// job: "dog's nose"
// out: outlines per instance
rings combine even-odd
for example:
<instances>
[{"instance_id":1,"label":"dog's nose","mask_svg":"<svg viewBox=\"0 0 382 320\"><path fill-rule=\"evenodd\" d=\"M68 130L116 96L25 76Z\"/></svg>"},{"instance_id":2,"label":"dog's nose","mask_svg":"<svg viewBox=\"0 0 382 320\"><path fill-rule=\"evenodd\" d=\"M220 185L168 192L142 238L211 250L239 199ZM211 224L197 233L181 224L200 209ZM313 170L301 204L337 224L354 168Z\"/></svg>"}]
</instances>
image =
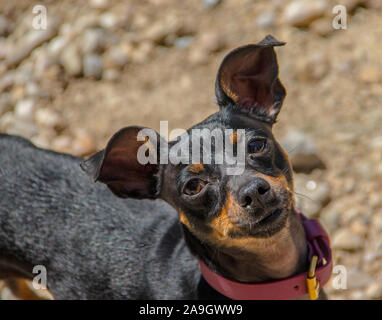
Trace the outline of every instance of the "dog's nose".
<instances>
[{"instance_id":1,"label":"dog's nose","mask_svg":"<svg viewBox=\"0 0 382 320\"><path fill-rule=\"evenodd\" d=\"M267 201L271 196L271 187L267 181L261 178L257 178L257 179L253 181L248 185L243 188L240 192L239 197L239 202L242 207L249 209L253 209L260 206L263 207Z\"/></svg>"}]
</instances>

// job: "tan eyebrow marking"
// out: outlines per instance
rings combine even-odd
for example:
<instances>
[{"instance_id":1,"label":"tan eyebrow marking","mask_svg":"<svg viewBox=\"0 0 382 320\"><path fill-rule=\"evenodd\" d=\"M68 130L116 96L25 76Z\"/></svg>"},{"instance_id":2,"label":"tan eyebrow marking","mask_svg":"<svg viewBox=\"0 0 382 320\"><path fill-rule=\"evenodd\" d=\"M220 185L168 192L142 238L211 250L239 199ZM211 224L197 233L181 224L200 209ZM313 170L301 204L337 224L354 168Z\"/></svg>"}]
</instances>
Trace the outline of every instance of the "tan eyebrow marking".
<instances>
[{"instance_id":1,"label":"tan eyebrow marking","mask_svg":"<svg viewBox=\"0 0 382 320\"><path fill-rule=\"evenodd\" d=\"M237 142L238 137L237 132L235 132L231 135L230 136L229 138L231 143L232 144L238 143Z\"/></svg>"},{"instance_id":2,"label":"tan eyebrow marking","mask_svg":"<svg viewBox=\"0 0 382 320\"><path fill-rule=\"evenodd\" d=\"M197 163L199 164L193 164L189 167L189 171L193 173L198 173L204 171L204 167L203 164Z\"/></svg>"}]
</instances>

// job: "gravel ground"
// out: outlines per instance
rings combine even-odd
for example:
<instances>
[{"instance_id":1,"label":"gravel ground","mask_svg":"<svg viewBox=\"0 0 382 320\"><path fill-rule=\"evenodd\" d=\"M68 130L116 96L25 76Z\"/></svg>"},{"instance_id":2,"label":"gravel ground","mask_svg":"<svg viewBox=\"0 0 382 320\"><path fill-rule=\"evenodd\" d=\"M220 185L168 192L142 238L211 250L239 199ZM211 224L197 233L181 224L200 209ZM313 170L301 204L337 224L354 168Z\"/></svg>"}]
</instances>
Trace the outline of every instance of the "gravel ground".
<instances>
[{"instance_id":1,"label":"gravel ground","mask_svg":"<svg viewBox=\"0 0 382 320\"><path fill-rule=\"evenodd\" d=\"M169 129L189 127L217 110L214 100L214 79L221 59L231 49L244 44L258 41L269 33L288 44L278 50L280 77L288 92L275 132L290 155L296 172L296 197L298 205L307 215L319 218L330 232L336 264L345 266L348 274L347 290L336 290L331 283L326 288L331 299L382 299L382 78L382 44L382 2L378 0L294 0L220 1L134 0L46 1L0 1L0 131L24 136L39 146L80 156L88 155L103 147L110 136L123 125L143 125L159 130L159 120L169 120ZM33 8L37 3L47 7L48 27L46 31L32 29ZM333 7L343 3L348 11L346 31L332 28Z\"/></svg>"}]
</instances>

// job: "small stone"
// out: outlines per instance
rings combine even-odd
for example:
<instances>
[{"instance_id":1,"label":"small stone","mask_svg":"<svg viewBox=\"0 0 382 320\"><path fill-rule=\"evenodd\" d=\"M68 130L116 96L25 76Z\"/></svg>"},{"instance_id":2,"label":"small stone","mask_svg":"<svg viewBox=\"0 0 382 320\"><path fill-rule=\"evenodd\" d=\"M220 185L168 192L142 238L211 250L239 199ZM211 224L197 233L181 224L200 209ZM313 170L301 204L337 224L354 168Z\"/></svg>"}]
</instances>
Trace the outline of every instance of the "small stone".
<instances>
[{"instance_id":1,"label":"small stone","mask_svg":"<svg viewBox=\"0 0 382 320\"><path fill-rule=\"evenodd\" d=\"M14 102L10 94L8 93L2 93L0 96L0 116L7 112L12 110L14 106Z\"/></svg>"},{"instance_id":2,"label":"small stone","mask_svg":"<svg viewBox=\"0 0 382 320\"><path fill-rule=\"evenodd\" d=\"M36 111L35 116L36 123L41 126L45 127L54 128L60 125L61 121L62 122L60 117L57 113L52 110L48 108L41 108Z\"/></svg>"},{"instance_id":3,"label":"small stone","mask_svg":"<svg viewBox=\"0 0 382 320\"><path fill-rule=\"evenodd\" d=\"M5 17L2 15L0 15L0 37L6 37L12 33L14 29L14 24Z\"/></svg>"},{"instance_id":4,"label":"small stone","mask_svg":"<svg viewBox=\"0 0 382 320\"><path fill-rule=\"evenodd\" d=\"M338 4L340 5L344 5L346 7L347 13L353 13L356 8L363 5L367 5L365 4L369 1L367 0L338 0Z\"/></svg>"},{"instance_id":5,"label":"small stone","mask_svg":"<svg viewBox=\"0 0 382 320\"><path fill-rule=\"evenodd\" d=\"M372 218L372 222L371 224L374 229L378 232L382 232L382 212L378 213L373 214Z\"/></svg>"},{"instance_id":6,"label":"small stone","mask_svg":"<svg viewBox=\"0 0 382 320\"><path fill-rule=\"evenodd\" d=\"M353 204L351 207L351 203L348 203L348 205L343 207L343 212L341 216L341 224L344 225L348 225L356 219L361 217L364 216L365 210L365 208L361 205Z\"/></svg>"},{"instance_id":7,"label":"small stone","mask_svg":"<svg viewBox=\"0 0 382 320\"><path fill-rule=\"evenodd\" d=\"M320 214L319 218L326 230L330 232L332 232L338 229L340 220L340 213L336 209L331 206L330 207L324 208Z\"/></svg>"},{"instance_id":8,"label":"small stone","mask_svg":"<svg viewBox=\"0 0 382 320\"><path fill-rule=\"evenodd\" d=\"M68 136L64 135L61 135L54 139L51 144L51 147L54 151L62 153L69 153L71 152L72 140L73 139Z\"/></svg>"},{"instance_id":9,"label":"small stone","mask_svg":"<svg viewBox=\"0 0 382 320\"><path fill-rule=\"evenodd\" d=\"M332 21L328 18L325 17L317 20L311 23L310 27L312 30L314 32L319 35L323 37L326 37L334 31L332 24Z\"/></svg>"},{"instance_id":10,"label":"small stone","mask_svg":"<svg viewBox=\"0 0 382 320\"><path fill-rule=\"evenodd\" d=\"M382 284L379 282L381 281L375 281L368 286L366 290L366 294L367 298L372 299L378 299L382 298Z\"/></svg>"},{"instance_id":11,"label":"small stone","mask_svg":"<svg viewBox=\"0 0 382 320\"><path fill-rule=\"evenodd\" d=\"M55 66L59 63L59 58L58 58L51 54L47 52L42 52L36 57L36 61L34 67L34 74L36 79L46 78L48 73L49 69Z\"/></svg>"},{"instance_id":12,"label":"small stone","mask_svg":"<svg viewBox=\"0 0 382 320\"><path fill-rule=\"evenodd\" d=\"M71 27L69 28L74 30L69 32L71 33L74 31L77 34L82 34L84 33L86 29L99 27L98 26L99 22L99 18L98 14L96 12L84 15L80 15L74 22L73 27L69 26Z\"/></svg>"},{"instance_id":13,"label":"small stone","mask_svg":"<svg viewBox=\"0 0 382 320\"><path fill-rule=\"evenodd\" d=\"M80 132L73 142L72 147L72 153L77 156L85 156L90 154L94 152L95 150L95 144L93 138L88 134L84 132Z\"/></svg>"},{"instance_id":14,"label":"small stone","mask_svg":"<svg viewBox=\"0 0 382 320\"><path fill-rule=\"evenodd\" d=\"M296 204L299 209L307 216L311 218L316 217L320 212L322 208L330 202L330 190L329 186L326 182L322 181L318 182L313 180L308 176L303 174L296 174L294 180L296 195Z\"/></svg>"},{"instance_id":15,"label":"small stone","mask_svg":"<svg viewBox=\"0 0 382 320\"><path fill-rule=\"evenodd\" d=\"M140 43L137 49L136 49L131 52L132 60L137 63L143 63L147 61L153 53L155 48L153 42L149 41L145 41L141 43Z\"/></svg>"},{"instance_id":16,"label":"small stone","mask_svg":"<svg viewBox=\"0 0 382 320\"><path fill-rule=\"evenodd\" d=\"M370 147L373 148L378 149L382 151L382 135L380 135L375 137L371 139Z\"/></svg>"},{"instance_id":17,"label":"small stone","mask_svg":"<svg viewBox=\"0 0 382 320\"><path fill-rule=\"evenodd\" d=\"M221 1L222 0L203 0L203 4L205 8L212 8L217 6Z\"/></svg>"},{"instance_id":18,"label":"small stone","mask_svg":"<svg viewBox=\"0 0 382 320\"><path fill-rule=\"evenodd\" d=\"M118 46L119 47L112 47L108 50L105 53L103 57L103 66L106 68L110 68L121 69L126 65L129 60L129 58L127 52L122 48Z\"/></svg>"},{"instance_id":19,"label":"small stone","mask_svg":"<svg viewBox=\"0 0 382 320\"><path fill-rule=\"evenodd\" d=\"M114 30L117 28L118 24L118 20L116 16L113 13L109 12L104 12L99 18L99 23L102 28L107 29Z\"/></svg>"},{"instance_id":20,"label":"small stone","mask_svg":"<svg viewBox=\"0 0 382 320\"><path fill-rule=\"evenodd\" d=\"M297 80L304 82L314 82L318 81L322 79L327 75L330 70L329 66L329 62L327 58L323 53L319 52L315 52L315 53L309 56L305 59L300 59L297 64L295 71L295 76Z\"/></svg>"},{"instance_id":21,"label":"small stone","mask_svg":"<svg viewBox=\"0 0 382 320\"><path fill-rule=\"evenodd\" d=\"M76 44L71 44L65 48L60 56L60 62L66 72L69 76L77 76L81 74L82 72L82 61L81 56L77 47Z\"/></svg>"},{"instance_id":22,"label":"small stone","mask_svg":"<svg viewBox=\"0 0 382 320\"><path fill-rule=\"evenodd\" d=\"M382 78L382 74L378 66L371 64L372 65L367 65L363 66L359 72L359 80L364 83L368 84L381 82Z\"/></svg>"},{"instance_id":23,"label":"small stone","mask_svg":"<svg viewBox=\"0 0 382 320\"><path fill-rule=\"evenodd\" d=\"M168 36L177 34L180 27L178 21L174 20L169 20L167 21L157 21L159 22L153 24L146 29L144 35L145 39L161 45Z\"/></svg>"},{"instance_id":24,"label":"small stone","mask_svg":"<svg viewBox=\"0 0 382 320\"><path fill-rule=\"evenodd\" d=\"M102 76L103 67L102 64L102 58L97 55L92 54L84 56L83 61L83 72L85 77L89 77L97 79L100 79Z\"/></svg>"},{"instance_id":25,"label":"small stone","mask_svg":"<svg viewBox=\"0 0 382 320\"><path fill-rule=\"evenodd\" d=\"M260 28L269 28L273 26L274 26L276 17L274 13L274 12L269 11L271 12L264 12L260 14L256 17L256 25Z\"/></svg>"},{"instance_id":26,"label":"small stone","mask_svg":"<svg viewBox=\"0 0 382 320\"><path fill-rule=\"evenodd\" d=\"M323 16L328 8L328 2L325 0L294 0L286 7L283 13L283 20L287 23L293 26L300 27L306 27L310 25L313 21L322 16Z\"/></svg>"},{"instance_id":27,"label":"small stone","mask_svg":"<svg viewBox=\"0 0 382 320\"><path fill-rule=\"evenodd\" d=\"M336 232L333 238L333 247L337 249L339 249L351 251L357 250L362 248L364 244L364 239L360 236L351 232L350 230L346 229L341 229Z\"/></svg>"},{"instance_id":28,"label":"small stone","mask_svg":"<svg viewBox=\"0 0 382 320\"><path fill-rule=\"evenodd\" d=\"M52 141L45 136L41 136L40 134L31 138L30 141L36 146L40 148L47 149L51 148L50 147L50 142Z\"/></svg>"},{"instance_id":29,"label":"small stone","mask_svg":"<svg viewBox=\"0 0 382 320\"><path fill-rule=\"evenodd\" d=\"M189 60L191 64L200 65L208 63L209 59L209 53L202 49L198 47L192 49L189 54Z\"/></svg>"},{"instance_id":30,"label":"small stone","mask_svg":"<svg viewBox=\"0 0 382 320\"><path fill-rule=\"evenodd\" d=\"M116 81L121 78L121 74L118 70L112 69L105 69L103 72L102 79L106 80L107 81Z\"/></svg>"},{"instance_id":31,"label":"small stone","mask_svg":"<svg viewBox=\"0 0 382 320\"><path fill-rule=\"evenodd\" d=\"M23 137L27 139L31 139L30 138L38 133L38 129L35 124L29 121L22 119L14 118L12 123L8 128L6 131L7 134L15 135Z\"/></svg>"},{"instance_id":32,"label":"small stone","mask_svg":"<svg viewBox=\"0 0 382 320\"><path fill-rule=\"evenodd\" d=\"M105 32L101 29L97 28L93 28L91 29L87 29L83 34L81 43L81 50L83 54L102 53L105 47L106 42L106 37Z\"/></svg>"},{"instance_id":33,"label":"small stone","mask_svg":"<svg viewBox=\"0 0 382 320\"><path fill-rule=\"evenodd\" d=\"M27 120L33 121L35 108L35 104L34 100L30 99L24 99L19 101L18 101L15 107L15 116L22 119Z\"/></svg>"},{"instance_id":34,"label":"small stone","mask_svg":"<svg viewBox=\"0 0 382 320\"><path fill-rule=\"evenodd\" d=\"M325 169L326 167L323 161L319 156L315 144L311 138L304 133L300 131L294 130L290 130L280 141L280 143L283 148L288 154L294 171L298 173L309 173L315 169Z\"/></svg>"},{"instance_id":35,"label":"small stone","mask_svg":"<svg viewBox=\"0 0 382 320\"><path fill-rule=\"evenodd\" d=\"M195 39L193 36L184 36L176 39L174 43L174 46L179 49L184 49L190 47L190 46Z\"/></svg>"},{"instance_id":36,"label":"small stone","mask_svg":"<svg viewBox=\"0 0 382 320\"><path fill-rule=\"evenodd\" d=\"M213 32L204 32L200 37L198 40L198 44L201 48L203 50L209 53L221 51L225 46L225 42L223 38L219 33Z\"/></svg>"},{"instance_id":37,"label":"small stone","mask_svg":"<svg viewBox=\"0 0 382 320\"><path fill-rule=\"evenodd\" d=\"M90 0L89 3L92 8L99 9L107 9L109 5L110 5L109 0Z\"/></svg>"},{"instance_id":38,"label":"small stone","mask_svg":"<svg viewBox=\"0 0 382 320\"><path fill-rule=\"evenodd\" d=\"M371 276L365 273L360 270L353 268L348 271L347 278L347 285L348 289L360 289L365 287L369 285L373 280Z\"/></svg>"},{"instance_id":39,"label":"small stone","mask_svg":"<svg viewBox=\"0 0 382 320\"><path fill-rule=\"evenodd\" d=\"M51 54L54 56L59 56L64 49L68 44L68 39L62 36L57 36L49 42L47 48L50 54Z\"/></svg>"},{"instance_id":40,"label":"small stone","mask_svg":"<svg viewBox=\"0 0 382 320\"><path fill-rule=\"evenodd\" d=\"M363 236L367 234L369 230L368 226L366 224L362 218L358 218L353 221L349 227L349 229L354 233Z\"/></svg>"}]
</instances>

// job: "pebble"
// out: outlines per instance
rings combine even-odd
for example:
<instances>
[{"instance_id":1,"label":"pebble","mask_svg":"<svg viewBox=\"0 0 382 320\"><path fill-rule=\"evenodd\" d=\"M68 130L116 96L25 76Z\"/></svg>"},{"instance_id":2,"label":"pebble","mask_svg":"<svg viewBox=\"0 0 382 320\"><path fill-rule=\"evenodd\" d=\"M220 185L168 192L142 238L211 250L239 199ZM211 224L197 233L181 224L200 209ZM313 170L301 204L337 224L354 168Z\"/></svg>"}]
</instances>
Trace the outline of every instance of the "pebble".
<instances>
[{"instance_id":1,"label":"pebble","mask_svg":"<svg viewBox=\"0 0 382 320\"><path fill-rule=\"evenodd\" d=\"M106 36L104 30L99 28L94 28L90 29L86 29L83 34L82 39L80 43L81 47L82 54L102 53L104 49L106 42Z\"/></svg>"},{"instance_id":2,"label":"pebble","mask_svg":"<svg viewBox=\"0 0 382 320\"><path fill-rule=\"evenodd\" d=\"M51 54L54 56L59 56L64 49L68 44L69 43L68 39L62 36L57 36L50 41L47 47L48 50L50 54Z\"/></svg>"},{"instance_id":3,"label":"pebble","mask_svg":"<svg viewBox=\"0 0 382 320\"><path fill-rule=\"evenodd\" d=\"M54 151L62 153L71 153L72 139L72 138L66 135L60 135L53 140L51 144L51 147Z\"/></svg>"},{"instance_id":4,"label":"pebble","mask_svg":"<svg viewBox=\"0 0 382 320\"><path fill-rule=\"evenodd\" d=\"M345 228L338 230L335 234L333 238L333 246L335 249L339 249L351 251L357 250L362 248L364 244L364 239L360 236L351 232L351 231Z\"/></svg>"},{"instance_id":5,"label":"pebble","mask_svg":"<svg viewBox=\"0 0 382 320\"><path fill-rule=\"evenodd\" d=\"M82 59L78 48L76 44L74 43L65 48L61 54L59 60L65 71L69 76L79 76L82 72Z\"/></svg>"},{"instance_id":6,"label":"pebble","mask_svg":"<svg viewBox=\"0 0 382 320\"><path fill-rule=\"evenodd\" d=\"M271 12L264 12L260 14L256 17L256 23L257 27L262 28L269 28L273 26L274 26L275 22L276 16L274 12L270 11Z\"/></svg>"},{"instance_id":7,"label":"pebble","mask_svg":"<svg viewBox=\"0 0 382 320\"><path fill-rule=\"evenodd\" d=\"M129 60L129 58L127 52L122 48L118 46L119 47L112 47L106 51L104 55L103 56L103 66L106 68L110 68L121 69L126 65Z\"/></svg>"},{"instance_id":8,"label":"pebble","mask_svg":"<svg viewBox=\"0 0 382 320\"><path fill-rule=\"evenodd\" d=\"M203 50L209 53L221 51L225 46L225 42L223 38L220 33L214 32L204 32L200 37L198 40L198 45L200 46L201 50Z\"/></svg>"},{"instance_id":9,"label":"pebble","mask_svg":"<svg viewBox=\"0 0 382 320\"><path fill-rule=\"evenodd\" d=\"M353 268L348 271L347 276L347 288L351 290L354 289L360 289L365 287L369 285L373 280L371 276L366 273L362 272L362 271L355 268Z\"/></svg>"},{"instance_id":10,"label":"pebble","mask_svg":"<svg viewBox=\"0 0 382 320\"><path fill-rule=\"evenodd\" d=\"M110 5L110 4L109 0L90 0L89 3L89 4L92 8L99 9L107 9Z\"/></svg>"},{"instance_id":11,"label":"pebble","mask_svg":"<svg viewBox=\"0 0 382 320\"><path fill-rule=\"evenodd\" d=\"M104 12L99 18L99 23L101 27L105 29L114 30L117 28L118 24L118 18L111 12Z\"/></svg>"},{"instance_id":12,"label":"pebble","mask_svg":"<svg viewBox=\"0 0 382 320\"><path fill-rule=\"evenodd\" d=\"M166 38L168 36L177 34L180 28L180 27L179 23L175 20L170 19L166 21L160 21L156 23L153 24L146 29L144 33L144 38L157 44L162 44Z\"/></svg>"},{"instance_id":13,"label":"pebble","mask_svg":"<svg viewBox=\"0 0 382 320\"><path fill-rule=\"evenodd\" d=\"M16 103L15 110L15 116L24 120L28 120L33 121L35 108L35 104L34 100L30 99L22 99L24 100L20 100Z\"/></svg>"},{"instance_id":14,"label":"pebble","mask_svg":"<svg viewBox=\"0 0 382 320\"><path fill-rule=\"evenodd\" d=\"M316 146L313 140L304 133L300 131L296 130L291 130L279 141L284 150L287 152L294 171L298 173L309 173L315 169L325 169L326 165L320 157L317 150Z\"/></svg>"},{"instance_id":15,"label":"pebble","mask_svg":"<svg viewBox=\"0 0 382 320\"><path fill-rule=\"evenodd\" d=\"M321 52L316 52L304 59L299 60L296 67L295 76L297 80L304 82L314 82L318 81L322 79L327 75L330 70L329 62L325 54Z\"/></svg>"},{"instance_id":16,"label":"pebble","mask_svg":"<svg viewBox=\"0 0 382 320\"><path fill-rule=\"evenodd\" d=\"M174 46L179 49L185 49L191 46L191 45L195 39L193 36L184 36L182 37L176 38L176 40L174 42Z\"/></svg>"},{"instance_id":17,"label":"pebble","mask_svg":"<svg viewBox=\"0 0 382 320\"><path fill-rule=\"evenodd\" d=\"M14 25L12 22L2 15L0 15L0 37L6 37L13 32L14 26Z\"/></svg>"},{"instance_id":18,"label":"pebble","mask_svg":"<svg viewBox=\"0 0 382 320\"><path fill-rule=\"evenodd\" d=\"M322 181L318 181L312 180L309 176L302 174L296 174L294 178L296 204L299 209L307 216L311 218L317 216L320 212L323 207L327 205L330 201L330 188L327 182Z\"/></svg>"},{"instance_id":19,"label":"pebble","mask_svg":"<svg viewBox=\"0 0 382 320\"><path fill-rule=\"evenodd\" d=\"M7 93L2 93L0 96L0 116L7 112L12 110L14 106L14 102L10 94L10 93L5 92Z\"/></svg>"},{"instance_id":20,"label":"pebble","mask_svg":"<svg viewBox=\"0 0 382 320\"><path fill-rule=\"evenodd\" d=\"M150 41L142 41L136 49L131 52L131 57L133 61L134 62L140 64L138 63L143 63L147 61L153 53L155 49L154 43Z\"/></svg>"},{"instance_id":21,"label":"pebble","mask_svg":"<svg viewBox=\"0 0 382 320\"><path fill-rule=\"evenodd\" d=\"M328 206L321 211L319 219L322 223L324 227L328 232L332 232L336 230L337 230L340 225L340 213L336 208L332 206Z\"/></svg>"},{"instance_id":22,"label":"pebble","mask_svg":"<svg viewBox=\"0 0 382 320\"><path fill-rule=\"evenodd\" d=\"M38 130L37 126L33 123L27 120L23 119L19 119L15 117L14 117L8 127L6 131L7 134L16 135L29 139L33 136L37 134L38 134Z\"/></svg>"},{"instance_id":23,"label":"pebble","mask_svg":"<svg viewBox=\"0 0 382 320\"><path fill-rule=\"evenodd\" d=\"M360 81L366 84L377 83L378 83L382 81L382 74L379 68L374 64L370 64L363 66L359 72L358 77Z\"/></svg>"},{"instance_id":24,"label":"pebble","mask_svg":"<svg viewBox=\"0 0 382 320\"><path fill-rule=\"evenodd\" d=\"M366 290L366 294L367 298L372 299L378 299L382 298L382 286L381 281L375 281L369 285Z\"/></svg>"},{"instance_id":25,"label":"pebble","mask_svg":"<svg viewBox=\"0 0 382 320\"><path fill-rule=\"evenodd\" d=\"M84 156L89 155L95 151L95 144L93 138L88 133L84 132L80 132L76 137L73 142L72 145L72 153L76 156L80 156L80 157Z\"/></svg>"},{"instance_id":26,"label":"pebble","mask_svg":"<svg viewBox=\"0 0 382 320\"><path fill-rule=\"evenodd\" d=\"M324 17L312 22L310 26L310 29L317 34L323 37L326 37L331 34L334 30L332 24L332 20L327 17Z\"/></svg>"},{"instance_id":27,"label":"pebble","mask_svg":"<svg viewBox=\"0 0 382 320\"><path fill-rule=\"evenodd\" d=\"M203 4L205 8L212 8L217 6L221 1L222 0L203 0Z\"/></svg>"},{"instance_id":28,"label":"pebble","mask_svg":"<svg viewBox=\"0 0 382 320\"><path fill-rule=\"evenodd\" d=\"M118 81L116 80L120 79L121 75L120 71L113 69L106 69L103 71L102 78L103 79L107 81Z\"/></svg>"},{"instance_id":29,"label":"pebble","mask_svg":"<svg viewBox=\"0 0 382 320\"><path fill-rule=\"evenodd\" d=\"M60 117L56 112L49 108L45 107L46 108L41 108L35 111L35 120L38 125L44 127L53 128L58 127L61 123L62 122Z\"/></svg>"},{"instance_id":30,"label":"pebble","mask_svg":"<svg viewBox=\"0 0 382 320\"><path fill-rule=\"evenodd\" d=\"M354 233L359 235L364 236L368 233L369 229L368 226L362 218L358 218L354 220L349 227L350 230Z\"/></svg>"},{"instance_id":31,"label":"pebble","mask_svg":"<svg viewBox=\"0 0 382 320\"><path fill-rule=\"evenodd\" d=\"M102 76L103 67L102 64L102 59L99 55L91 54L89 55L85 55L83 59L83 72L85 77L89 77L97 79L100 79Z\"/></svg>"},{"instance_id":32,"label":"pebble","mask_svg":"<svg viewBox=\"0 0 382 320\"><path fill-rule=\"evenodd\" d=\"M283 13L283 20L288 24L298 27L306 27L316 19L324 15L328 7L328 2L325 0L294 0L288 5L286 7Z\"/></svg>"}]
</instances>

